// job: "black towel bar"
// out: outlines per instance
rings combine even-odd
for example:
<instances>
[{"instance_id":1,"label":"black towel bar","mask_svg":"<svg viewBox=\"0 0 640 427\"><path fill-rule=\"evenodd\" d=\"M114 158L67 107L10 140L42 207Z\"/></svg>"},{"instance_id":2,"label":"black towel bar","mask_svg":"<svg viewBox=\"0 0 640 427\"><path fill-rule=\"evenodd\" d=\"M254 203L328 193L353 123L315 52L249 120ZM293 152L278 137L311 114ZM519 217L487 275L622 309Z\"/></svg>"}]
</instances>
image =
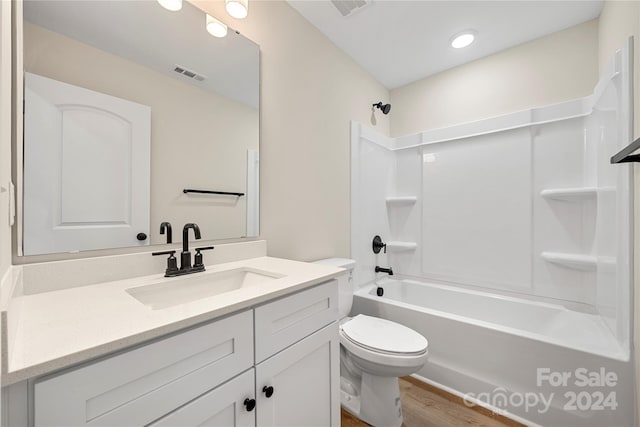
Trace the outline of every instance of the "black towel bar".
<instances>
[{"instance_id":1,"label":"black towel bar","mask_svg":"<svg viewBox=\"0 0 640 427\"><path fill-rule=\"evenodd\" d=\"M183 189L183 193L190 193L209 194L228 195L232 195L240 197L245 195L245 193L237 192L227 192L219 191L205 190L187 189Z\"/></svg>"}]
</instances>

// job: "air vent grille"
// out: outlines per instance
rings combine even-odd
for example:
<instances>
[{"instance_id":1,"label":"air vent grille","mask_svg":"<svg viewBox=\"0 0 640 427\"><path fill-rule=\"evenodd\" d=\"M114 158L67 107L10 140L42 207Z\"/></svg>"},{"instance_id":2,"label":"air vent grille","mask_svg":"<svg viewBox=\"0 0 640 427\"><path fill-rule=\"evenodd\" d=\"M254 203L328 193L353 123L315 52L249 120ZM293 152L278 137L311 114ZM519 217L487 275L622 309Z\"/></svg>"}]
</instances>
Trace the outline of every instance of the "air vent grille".
<instances>
[{"instance_id":1,"label":"air vent grille","mask_svg":"<svg viewBox=\"0 0 640 427\"><path fill-rule=\"evenodd\" d=\"M192 70L187 69L187 68L176 64L174 67L174 71L188 78L198 81L204 81L207 77L203 75Z\"/></svg>"},{"instance_id":2,"label":"air vent grille","mask_svg":"<svg viewBox=\"0 0 640 427\"><path fill-rule=\"evenodd\" d=\"M360 10L371 3L371 0L331 0L332 3L344 17L348 16Z\"/></svg>"}]
</instances>

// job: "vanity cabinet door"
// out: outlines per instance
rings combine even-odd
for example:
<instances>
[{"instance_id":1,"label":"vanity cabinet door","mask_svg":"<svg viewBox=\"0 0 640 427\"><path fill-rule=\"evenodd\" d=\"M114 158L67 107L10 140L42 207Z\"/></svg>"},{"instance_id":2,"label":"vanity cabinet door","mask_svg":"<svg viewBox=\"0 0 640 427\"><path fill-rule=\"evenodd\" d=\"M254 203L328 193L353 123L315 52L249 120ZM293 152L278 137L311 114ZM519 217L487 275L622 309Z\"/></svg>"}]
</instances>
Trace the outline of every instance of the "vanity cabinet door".
<instances>
[{"instance_id":1,"label":"vanity cabinet door","mask_svg":"<svg viewBox=\"0 0 640 427\"><path fill-rule=\"evenodd\" d=\"M340 425L339 372L339 349L338 324L335 322L280 352L256 366L257 426L262 427L323 427Z\"/></svg>"},{"instance_id":2,"label":"vanity cabinet door","mask_svg":"<svg viewBox=\"0 0 640 427\"><path fill-rule=\"evenodd\" d=\"M162 418L172 411L185 405L253 366L253 312L249 310L199 327L70 371L36 381L34 388L34 405L35 427L65 427L94 426L98 427L145 426Z\"/></svg>"},{"instance_id":3,"label":"vanity cabinet door","mask_svg":"<svg viewBox=\"0 0 640 427\"><path fill-rule=\"evenodd\" d=\"M255 407L245 405L245 399L254 399L254 369L250 369L229 382L207 393L201 397L155 422L147 426L150 427L244 427L256 427Z\"/></svg>"}]
</instances>

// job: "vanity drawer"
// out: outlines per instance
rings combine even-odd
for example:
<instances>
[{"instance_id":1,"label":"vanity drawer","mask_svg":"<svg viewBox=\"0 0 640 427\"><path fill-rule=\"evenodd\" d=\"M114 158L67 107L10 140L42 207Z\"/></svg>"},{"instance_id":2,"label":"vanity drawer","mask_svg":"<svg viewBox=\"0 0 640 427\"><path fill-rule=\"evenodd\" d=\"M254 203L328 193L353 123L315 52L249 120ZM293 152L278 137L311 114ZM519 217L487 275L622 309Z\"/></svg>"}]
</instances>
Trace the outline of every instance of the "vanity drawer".
<instances>
[{"instance_id":1,"label":"vanity drawer","mask_svg":"<svg viewBox=\"0 0 640 427\"><path fill-rule=\"evenodd\" d=\"M260 306L255 309L256 364L263 361L272 355L315 332L338 319L338 283L335 279L317 286Z\"/></svg>"},{"instance_id":2,"label":"vanity drawer","mask_svg":"<svg viewBox=\"0 0 640 427\"><path fill-rule=\"evenodd\" d=\"M221 383L253 366L253 311L249 310L86 366L35 383L35 426L101 426L146 425L199 396Z\"/></svg>"}]
</instances>

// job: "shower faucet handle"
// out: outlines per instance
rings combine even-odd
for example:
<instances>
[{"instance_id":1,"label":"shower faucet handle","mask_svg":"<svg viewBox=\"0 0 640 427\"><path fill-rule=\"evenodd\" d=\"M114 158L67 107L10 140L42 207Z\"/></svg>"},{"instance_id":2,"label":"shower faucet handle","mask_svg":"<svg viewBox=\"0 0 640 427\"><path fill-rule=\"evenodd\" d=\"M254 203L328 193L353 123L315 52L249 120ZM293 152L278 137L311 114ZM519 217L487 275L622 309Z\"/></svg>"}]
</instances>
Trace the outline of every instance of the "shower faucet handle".
<instances>
[{"instance_id":1,"label":"shower faucet handle","mask_svg":"<svg viewBox=\"0 0 640 427\"><path fill-rule=\"evenodd\" d=\"M377 235L373 238L372 245L372 249L375 255L379 253L381 249L384 249L384 253L386 254L386 249L387 245L384 243L379 235Z\"/></svg>"}]
</instances>

